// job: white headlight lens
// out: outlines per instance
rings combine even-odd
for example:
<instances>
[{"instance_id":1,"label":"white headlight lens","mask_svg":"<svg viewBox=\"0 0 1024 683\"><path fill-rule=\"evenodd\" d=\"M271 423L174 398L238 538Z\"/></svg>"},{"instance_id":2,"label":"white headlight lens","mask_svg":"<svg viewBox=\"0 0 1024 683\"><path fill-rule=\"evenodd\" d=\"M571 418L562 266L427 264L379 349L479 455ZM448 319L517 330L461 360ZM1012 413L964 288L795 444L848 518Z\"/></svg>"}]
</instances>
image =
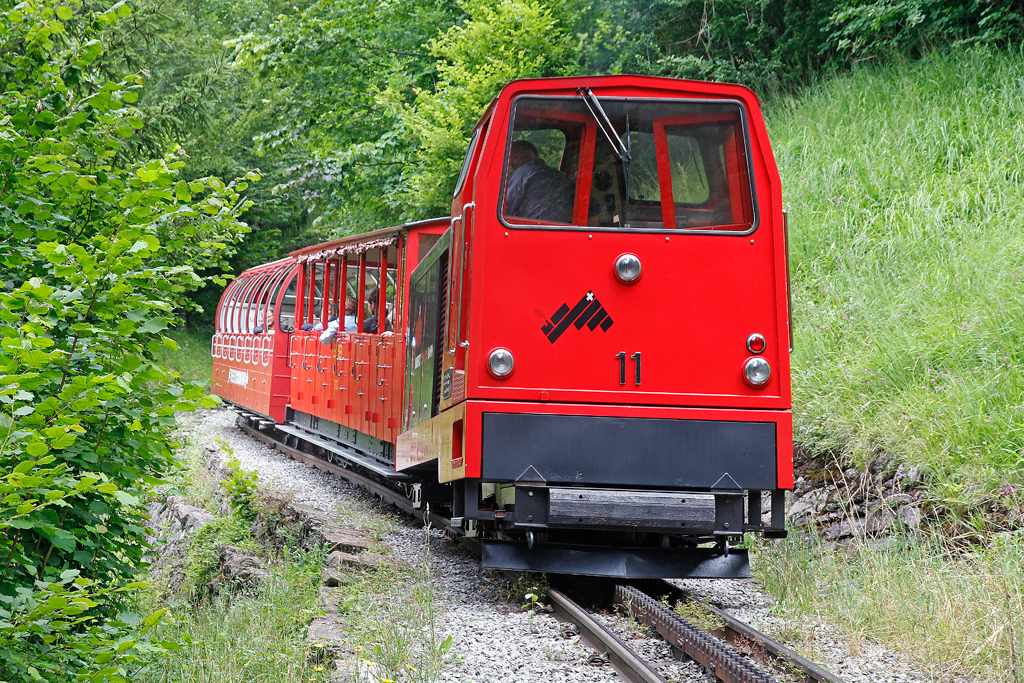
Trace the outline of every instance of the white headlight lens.
<instances>
[{"instance_id":1,"label":"white headlight lens","mask_svg":"<svg viewBox=\"0 0 1024 683\"><path fill-rule=\"evenodd\" d=\"M615 270L617 278L624 283L632 283L639 279L642 271L642 266L639 259L635 254L627 253L619 256L615 264Z\"/></svg>"},{"instance_id":2,"label":"white headlight lens","mask_svg":"<svg viewBox=\"0 0 1024 683\"><path fill-rule=\"evenodd\" d=\"M756 357L748 360L745 365L744 369L744 373L746 381L753 386L757 387L762 386L769 381L771 374L771 369L769 364L764 358Z\"/></svg>"},{"instance_id":3,"label":"white headlight lens","mask_svg":"<svg viewBox=\"0 0 1024 683\"><path fill-rule=\"evenodd\" d=\"M514 367L514 358L509 350L502 348L498 348L491 352L488 362L489 371L497 378L502 378L508 376L512 371Z\"/></svg>"}]
</instances>

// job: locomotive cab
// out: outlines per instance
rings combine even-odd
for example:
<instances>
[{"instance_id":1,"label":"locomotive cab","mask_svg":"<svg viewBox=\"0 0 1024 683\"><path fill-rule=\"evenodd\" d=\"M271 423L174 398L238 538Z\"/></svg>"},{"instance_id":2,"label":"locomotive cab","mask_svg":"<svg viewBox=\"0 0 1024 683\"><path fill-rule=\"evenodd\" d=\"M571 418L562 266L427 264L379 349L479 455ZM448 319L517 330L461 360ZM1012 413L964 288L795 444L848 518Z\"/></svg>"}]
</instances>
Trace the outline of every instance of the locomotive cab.
<instances>
[{"instance_id":1,"label":"locomotive cab","mask_svg":"<svg viewBox=\"0 0 1024 683\"><path fill-rule=\"evenodd\" d=\"M728 548L749 532L784 536L784 490L792 488L787 256L779 179L756 97L742 86L623 76L515 81L504 89L476 126L454 197L449 229L411 274L405 396L395 466L400 471L436 465L439 482L452 484L453 526L481 537L485 566L619 576L746 576L746 555Z\"/></svg>"}]
</instances>

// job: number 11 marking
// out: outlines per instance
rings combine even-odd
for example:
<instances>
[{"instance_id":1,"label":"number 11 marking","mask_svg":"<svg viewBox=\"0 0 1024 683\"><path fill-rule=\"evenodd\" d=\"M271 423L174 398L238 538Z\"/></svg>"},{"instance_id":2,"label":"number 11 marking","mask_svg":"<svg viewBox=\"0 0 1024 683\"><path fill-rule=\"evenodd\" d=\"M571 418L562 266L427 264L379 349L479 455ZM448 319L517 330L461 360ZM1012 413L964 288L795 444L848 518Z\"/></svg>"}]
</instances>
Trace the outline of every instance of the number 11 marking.
<instances>
[{"instance_id":1,"label":"number 11 marking","mask_svg":"<svg viewBox=\"0 0 1024 683\"><path fill-rule=\"evenodd\" d=\"M615 355L619 362L619 373L620 385L626 385L626 352L622 351ZM640 387L641 381L641 352L636 352L631 357L635 364L635 385Z\"/></svg>"}]
</instances>

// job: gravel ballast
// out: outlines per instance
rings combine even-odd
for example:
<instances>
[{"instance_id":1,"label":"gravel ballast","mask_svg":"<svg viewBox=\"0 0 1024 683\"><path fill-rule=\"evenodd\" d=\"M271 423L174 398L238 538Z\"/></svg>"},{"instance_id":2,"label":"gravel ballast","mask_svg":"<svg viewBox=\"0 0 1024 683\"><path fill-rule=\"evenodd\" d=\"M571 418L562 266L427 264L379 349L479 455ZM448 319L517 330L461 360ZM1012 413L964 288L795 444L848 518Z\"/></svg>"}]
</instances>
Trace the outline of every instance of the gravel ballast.
<instances>
[{"instance_id":1,"label":"gravel ballast","mask_svg":"<svg viewBox=\"0 0 1024 683\"><path fill-rule=\"evenodd\" d=\"M424 530L417 522L404 518L380 540L392 556L414 566L429 561L437 599L437 633L452 636L455 659L440 676L440 681L486 683L531 681L580 682L622 680L610 666L593 664L594 652L577 638L563 632L562 624L545 612L532 614L500 598L508 580L481 568L479 562L450 542L431 542L431 553L424 552ZM370 516L384 514L384 506L376 498L344 480L298 462L246 435L235 424L236 414L223 408L180 416L181 430L189 441L212 451L220 449L218 438L223 440L243 469L259 473L259 486L291 495L294 501L329 513L341 508ZM815 623L813 641L800 647L848 683L896 683L927 681L904 657L869 643L860 643L856 655L833 629ZM785 631L786 622L770 614L773 599L758 590L754 581L686 581L677 582L683 589L722 608L768 634ZM643 656L653 661L668 681L712 682L715 678L693 662L676 662L668 645L617 616L606 614L600 620ZM440 531L431 531L432 537L440 539Z\"/></svg>"}]
</instances>

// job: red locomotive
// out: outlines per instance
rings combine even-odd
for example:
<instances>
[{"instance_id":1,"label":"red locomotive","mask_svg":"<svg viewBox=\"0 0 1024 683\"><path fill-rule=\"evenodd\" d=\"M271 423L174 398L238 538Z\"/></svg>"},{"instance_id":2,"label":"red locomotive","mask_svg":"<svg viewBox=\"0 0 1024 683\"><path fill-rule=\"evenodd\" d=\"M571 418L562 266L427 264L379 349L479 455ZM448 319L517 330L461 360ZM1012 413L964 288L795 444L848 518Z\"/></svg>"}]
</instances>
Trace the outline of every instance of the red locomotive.
<instances>
[{"instance_id":1,"label":"red locomotive","mask_svg":"<svg viewBox=\"0 0 1024 683\"><path fill-rule=\"evenodd\" d=\"M415 502L448 508L454 530L480 538L485 567L632 577L741 576L748 572L746 554L729 546L748 532L784 536L784 491L793 487L786 229L778 175L757 98L745 87L652 77L606 76L515 81L504 88L476 124L452 202L451 217L398 226L303 249L284 259L245 272L228 287L220 303L213 346L215 392L313 452L409 491ZM762 518L763 497L770 501L769 522Z\"/></svg>"}]
</instances>

